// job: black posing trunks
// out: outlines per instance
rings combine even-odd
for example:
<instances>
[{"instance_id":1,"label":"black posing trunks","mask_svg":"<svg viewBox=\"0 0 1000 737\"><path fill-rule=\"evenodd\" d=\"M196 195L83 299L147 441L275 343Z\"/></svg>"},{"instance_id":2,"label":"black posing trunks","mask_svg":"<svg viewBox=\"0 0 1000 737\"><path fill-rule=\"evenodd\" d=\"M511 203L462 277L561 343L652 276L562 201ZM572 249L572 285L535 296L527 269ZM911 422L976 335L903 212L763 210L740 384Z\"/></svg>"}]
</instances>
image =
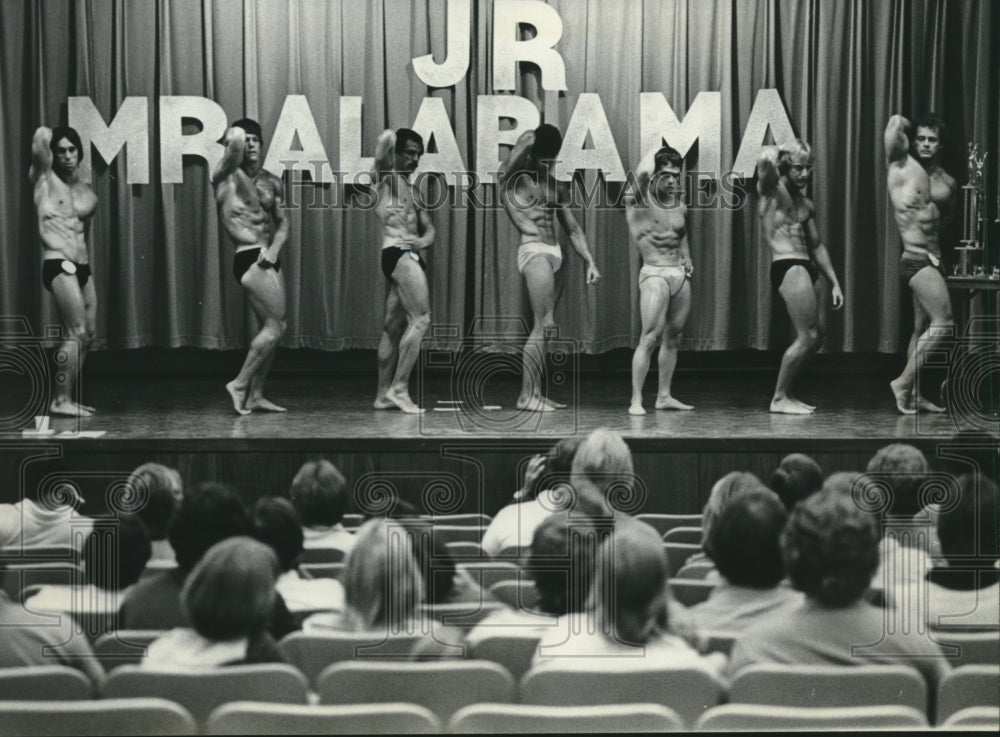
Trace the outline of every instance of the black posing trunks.
<instances>
[{"instance_id":1,"label":"black posing trunks","mask_svg":"<svg viewBox=\"0 0 1000 737\"><path fill-rule=\"evenodd\" d=\"M937 266L931 261L929 255L925 254L919 254L903 251L899 264L899 278L904 284L908 284L911 279L920 271L925 267L930 266L936 268L944 275L940 262Z\"/></svg>"},{"instance_id":2,"label":"black posing trunks","mask_svg":"<svg viewBox=\"0 0 1000 737\"><path fill-rule=\"evenodd\" d=\"M253 264L257 262L261 249L259 248L245 249L247 250L238 251L234 254L233 269L233 274L238 284L241 283L242 276L246 273ZM280 272L280 259L272 265L276 272ZM261 266L261 268L272 268L272 266Z\"/></svg>"},{"instance_id":3,"label":"black posing trunks","mask_svg":"<svg viewBox=\"0 0 1000 737\"><path fill-rule=\"evenodd\" d=\"M386 279L391 279L392 274L400 258L407 254L413 254L417 261L423 270L426 272L426 264L418 252L407 249L402 249L395 246L391 246L382 249L381 262L381 268Z\"/></svg>"},{"instance_id":4,"label":"black posing trunks","mask_svg":"<svg viewBox=\"0 0 1000 737\"><path fill-rule=\"evenodd\" d=\"M82 264L65 259L44 259L42 266L42 282L45 289L51 292L54 279L61 274L73 275L70 271L65 268L63 264L71 264L75 269L75 275L82 290L85 287L91 277L92 273L89 263Z\"/></svg>"},{"instance_id":5,"label":"black posing trunks","mask_svg":"<svg viewBox=\"0 0 1000 737\"><path fill-rule=\"evenodd\" d=\"M771 283L774 291L780 295L779 289L788 270L795 266L801 266L805 267L814 285L819 277L819 272L815 265L811 260L805 259L781 259L771 263L770 273Z\"/></svg>"}]
</instances>

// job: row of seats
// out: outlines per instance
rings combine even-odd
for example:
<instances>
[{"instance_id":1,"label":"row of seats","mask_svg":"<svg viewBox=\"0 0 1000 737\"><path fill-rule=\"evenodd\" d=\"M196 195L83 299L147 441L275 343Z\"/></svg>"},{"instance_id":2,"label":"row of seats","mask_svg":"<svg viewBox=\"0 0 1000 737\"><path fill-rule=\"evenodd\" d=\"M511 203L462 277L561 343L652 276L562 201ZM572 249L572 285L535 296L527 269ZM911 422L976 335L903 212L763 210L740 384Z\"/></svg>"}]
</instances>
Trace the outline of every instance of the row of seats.
<instances>
[{"instance_id":1,"label":"row of seats","mask_svg":"<svg viewBox=\"0 0 1000 737\"><path fill-rule=\"evenodd\" d=\"M146 669L132 665L113 669L96 689L102 699L165 698L181 705L201 723L220 705L234 701L300 704L369 704L385 702L417 703L445 721L463 707L484 701L561 707L642 703L655 703L675 711L686 725L694 725L705 711L724 702L800 708L852 708L891 705L907 707L924 716L928 711L926 683L916 671L904 665L836 666L754 665L741 672L728 689L704 671L696 668L657 668L627 672L584 672L547 666L533 668L518 682L511 673L496 663L482 660L422 662L354 661L331 664L318 674L311 689L307 676L288 664L242 665L197 672ZM0 700L90 700L94 687L82 673L63 665L0 669ZM965 708L1000 705L1000 666L965 666L954 670L942 681L936 698L939 723Z\"/></svg>"},{"instance_id":2,"label":"row of seats","mask_svg":"<svg viewBox=\"0 0 1000 737\"><path fill-rule=\"evenodd\" d=\"M376 705L312 706L234 702L217 707L206 719L202 733L210 735L343 734L425 734L442 732L442 722L434 713L416 704L388 703ZM21 701L0 703L0 734L40 737L56 734L93 735L198 735L199 726L190 713L174 702L157 698L128 698L89 702L41 702ZM447 721L447 731L456 734L617 732L622 733L683 731L686 725L672 709L654 704L631 704L614 706L554 707L480 703L462 708ZM777 731L782 730L917 729L929 726L921 712L902 706L827 708L801 708L731 704L710 708L692 726L699 731ZM998 710L992 707L973 707L951 715L940 727L946 730L1000 730Z\"/></svg>"}]
</instances>

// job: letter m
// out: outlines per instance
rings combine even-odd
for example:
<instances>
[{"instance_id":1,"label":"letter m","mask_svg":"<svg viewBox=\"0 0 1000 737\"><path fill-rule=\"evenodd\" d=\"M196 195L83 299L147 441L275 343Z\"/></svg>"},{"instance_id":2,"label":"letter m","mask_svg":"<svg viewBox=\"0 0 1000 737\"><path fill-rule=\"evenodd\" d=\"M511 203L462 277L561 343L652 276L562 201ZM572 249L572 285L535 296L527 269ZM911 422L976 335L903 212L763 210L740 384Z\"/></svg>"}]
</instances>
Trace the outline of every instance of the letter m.
<instances>
[{"instance_id":1,"label":"letter m","mask_svg":"<svg viewBox=\"0 0 1000 737\"><path fill-rule=\"evenodd\" d=\"M92 143L105 162L110 164L123 149L127 147L126 182L132 184L148 184L150 180L149 167L148 105L146 97L134 96L126 97L110 124L106 123L89 96L68 97L68 123L79 133L85 154L90 153ZM90 156L84 156L79 171L81 180L89 183L91 179Z\"/></svg>"}]
</instances>

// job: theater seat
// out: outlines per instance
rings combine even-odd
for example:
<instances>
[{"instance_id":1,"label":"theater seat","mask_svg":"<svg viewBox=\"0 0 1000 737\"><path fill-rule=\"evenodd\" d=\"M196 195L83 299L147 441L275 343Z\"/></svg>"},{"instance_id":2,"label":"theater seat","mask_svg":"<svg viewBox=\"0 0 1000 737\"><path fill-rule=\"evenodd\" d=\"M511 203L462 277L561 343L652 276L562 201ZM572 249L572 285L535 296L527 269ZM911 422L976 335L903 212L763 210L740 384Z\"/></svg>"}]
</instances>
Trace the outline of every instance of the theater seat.
<instances>
[{"instance_id":1,"label":"theater seat","mask_svg":"<svg viewBox=\"0 0 1000 737\"><path fill-rule=\"evenodd\" d=\"M90 701L22 701L0 702L0 734L24 737L49 737L53 735L73 735L77 737L131 735L198 735L196 723L192 716L178 704L161 698L127 698Z\"/></svg>"},{"instance_id":2,"label":"theater seat","mask_svg":"<svg viewBox=\"0 0 1000 737\"><path fill-rule=\"evenodd\" d=\"M925 714L911 707L894 705L849 707L811 708L750 704L728 704L711 708L694 724L697 731L766 731L799 730L817 731L824 730L856 730L919 729L928 727Z\"/></svg>"},{"instance_id":3,"label":"theater seat","mask_svg":"<svg viewBox=\"0 0 1000 737\"><path fill-rule=\"evenodd\" d=\"M997 707L1000 703L1000 665L968 665L954 669L945 676L939 686L937 701L937 715L939 723L945 720L953 714L967 708L981 706Z\"/></svg>"},{"instance_id":4,"label":"theater seat","mask_svg":"<svg viewBox=\"0 0 1000 737\"><path fill-rule=\"evenodd\" d=\"M424 734L441 732L441 723L431 711L415 704L397 703L386 703L344 706L265 704L250 702L235 702L218 707L209 717L205 732L210 735L279 735L311 734L318 735L343 734Z\"/></svg>"},{"instance_id":5,"label":"theater seat","mask_svg":"<svg viewBox=\"0 0 1000 737\"><path fill-rule=\"evenodd\" d=\"M682 731L685 724L673 710L658 704L638 704L591 706L544 706L489 704L474 704L458 711L452 718L449 725L449 732L465 734L528 733L564 733L575 734L587 732L620 733Z\"/></svg>"},{"instance_id":6,"label":"theater seat","mask_svg":"<svg viewBox=\"0 0 1000 737\"><path fill-rule=\"evenodd\" d=\"M84 700L92 698L95 688L88 677L81 671L65 665L41 665L5 668L0 668L0 700L54 700L65 701Z\"/></svg>"}]
</instances>

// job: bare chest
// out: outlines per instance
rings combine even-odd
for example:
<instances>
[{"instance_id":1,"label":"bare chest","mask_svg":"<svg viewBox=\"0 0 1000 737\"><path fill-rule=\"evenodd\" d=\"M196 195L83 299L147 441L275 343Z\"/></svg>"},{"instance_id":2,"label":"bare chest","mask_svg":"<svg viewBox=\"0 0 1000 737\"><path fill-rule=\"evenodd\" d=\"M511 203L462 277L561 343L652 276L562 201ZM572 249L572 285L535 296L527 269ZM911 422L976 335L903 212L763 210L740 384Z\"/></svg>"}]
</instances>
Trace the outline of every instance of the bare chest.
<instances>
[{"instance_id":1,"label":"bare chest","mask_svg":"<svg viewBox=\"0 0 1000 737\"><path fill-rule=\"evenodd\" d=\"M47 185L47 195L42 205L42 214L51 217L74 217L82 221L90 218L96 209L97 198L93 191L86 185L82 183L67 184L55 176L50 176Z\"/></svg>"}]
</instances>

